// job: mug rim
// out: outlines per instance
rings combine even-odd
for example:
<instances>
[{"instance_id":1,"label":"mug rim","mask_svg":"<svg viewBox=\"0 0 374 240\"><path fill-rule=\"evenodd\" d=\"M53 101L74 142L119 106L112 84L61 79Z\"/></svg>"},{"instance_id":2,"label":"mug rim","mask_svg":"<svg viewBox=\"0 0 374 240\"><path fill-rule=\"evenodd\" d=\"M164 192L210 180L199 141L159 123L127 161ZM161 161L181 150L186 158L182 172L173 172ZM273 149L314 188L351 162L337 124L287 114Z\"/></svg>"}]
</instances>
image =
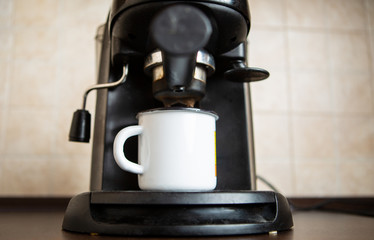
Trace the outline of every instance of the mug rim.
<instances>
[{"instance_id":1,"label":"mug rim","mask_svg":"<svg viewBox=\"0 0 374 240\"><path fill-rule=\"evenodd\" d=\"M214 111L210 111L197 108L181 107L165 107L163 108L156 108L147 110L140 112L136 115L136 117L138 120L140 116L146 114L160 113L169 112L190 112L208 115L213 116L217 121L219 118L219 116Z\"/></svg>"}]
</instances>

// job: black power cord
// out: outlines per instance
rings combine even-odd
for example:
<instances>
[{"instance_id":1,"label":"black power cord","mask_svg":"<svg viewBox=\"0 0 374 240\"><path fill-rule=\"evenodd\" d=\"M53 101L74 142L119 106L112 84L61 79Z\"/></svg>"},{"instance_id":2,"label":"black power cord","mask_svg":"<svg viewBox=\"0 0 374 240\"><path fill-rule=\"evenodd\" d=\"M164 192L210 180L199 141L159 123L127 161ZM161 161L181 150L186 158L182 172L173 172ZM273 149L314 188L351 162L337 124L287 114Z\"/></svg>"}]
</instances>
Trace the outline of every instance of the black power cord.
<instances>
[{"instance_id":1,"label":"black power cord","mask_svg":"<svg viewBox=\"0 0 374 240\"><path fill-rule=\"evenodd\" d=\"M308 200L299 198L287 198L292 211L310 211L317 210L339 212L365 216L374 217L374 198L370 197L359 197L351 198L343 197L341 198L309 198ZM256 178L262 182L275 192L280 192L274 185L267 180L261 176L257 175ZM301 201L304 204L300 204ZM306 205L305 202L309 202Z\"/></svg>"}]
</instances>

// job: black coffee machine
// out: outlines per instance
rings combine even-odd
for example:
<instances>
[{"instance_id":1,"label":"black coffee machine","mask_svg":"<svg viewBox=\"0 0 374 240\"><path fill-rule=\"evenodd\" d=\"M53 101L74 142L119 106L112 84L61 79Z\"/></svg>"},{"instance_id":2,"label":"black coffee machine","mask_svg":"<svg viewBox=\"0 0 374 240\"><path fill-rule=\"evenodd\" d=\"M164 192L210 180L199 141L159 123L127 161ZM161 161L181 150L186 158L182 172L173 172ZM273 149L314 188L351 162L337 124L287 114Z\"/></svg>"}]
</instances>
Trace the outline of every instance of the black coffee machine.
<instances>
[{"instance_id":1,"label":"black coffee machine","mask_svg":"<svg viewBox=\"0 0 374 240\"><path fill-rule=\"evenodd\" d=\"M103 34L98 80L98 84L87 90L84 100L90 90L99 89L97 96L93 144L90 192L80 194L71 199L63 222L63 229L73 232L140 236L197 236L230 235L262 233L289 229L294 225L287 200L280 193L255 191L255 178L252 123L249 82L265 79L269 74L266 70L246 66L246 40L250 27L249 7L247 1L198 0L186 1L114 0ZM118 131L124 127L137 124L136 113L159 107L194 107L216 112L220 118L217 123L216 149L217 153L217 188L212 192L166 192L144 191L139 189L136 175L123 171L116 165L113 155L113 142ZM85 99L83 108L75 112L69 137L71 141L89 142L90 114L85 109ZM137 138L129 138L124 147L127 157L137 161Z\"/></svg>"}]
</instances>

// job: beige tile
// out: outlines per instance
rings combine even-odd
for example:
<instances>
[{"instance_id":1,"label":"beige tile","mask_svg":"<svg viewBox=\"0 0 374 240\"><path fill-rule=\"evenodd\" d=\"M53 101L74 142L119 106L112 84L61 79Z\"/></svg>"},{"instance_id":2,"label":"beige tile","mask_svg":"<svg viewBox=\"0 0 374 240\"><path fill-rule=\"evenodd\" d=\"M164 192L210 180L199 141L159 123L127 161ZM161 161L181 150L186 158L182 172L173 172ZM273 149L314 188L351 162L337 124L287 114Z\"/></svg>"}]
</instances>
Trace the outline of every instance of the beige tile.
<instances>
[{"instance_id":1,"label":"beige tile","mask_svg":"<svg viewBox=\"0 0 374 240\"><path fill-rule=\"evenodd\" d=\"M0 61L0 108L4 108L7 100L8 91L9 73L10 64L6 61Z\"/></svg>"},{"instance_id":2,"label":"beige tile","mask_svg":"<svg viewBox=\"0 0 374 240\"><path fill-rule=\"evenodd\" d=\"M0 27L0 43L1 41L0 48L0 60L5 61L9 61L11 56L12 56L13 40L13 32L10 28L6 27Z\"/></svg>"},{"instance_id":3,"label":"beige tile","mask_svg":"<svg viewBox=\"0 0 374 240\"><path fill-rule=\"evenodd\" d=\"M69 156L73 155L76 156L80 156L83 158L91 159L91 155L92 143L93 136L92 132L94 125L94 112L90 110L91 114L91 139L90 143L86 143L70 142L68 139L73 113L76 109L71 108L73 109L61 110L58 112L57 119L55 123L56 130L56 134L54 135L56 143L57 148L56 149L56 153L60 156Z\"/></svg>"},{"instance_id":4,"label":"beige tile","mask_svg":"<svg viewBox=\"0 0 374 240\"><path fill-rule=\"evenodd\" d=\"M290 26L302 27L325 28L326 26L326 7L325 0L316 0L312 1L306 0L287 0L287 24Z\"/></svg>"},{"instance_id":5,"label":"beige tile","mask_svg":"<svg viewBox=\"0 0 374 240\"><path fill-rule=\"evenodd\" d=\"M373 100L371 85L372 82L370 73L359 73L347 72L349 73L341 72L335 72L333 75L334 97L334 108L336 112L343 113L373 113Z\"/></svg>"},{"instance_id":6,"label":"beige tile","mask_svg":"<svg viewBox=\"0 0 374 240\"><path fill-rule=\"evenodd\" d=\"M327 22L330 29L366 29L365 8L364 0L330 0L325 2L327 9L328 14L327 15Z\"/></svg>"},{"instance_id":7,"label":"beige tile","mask_svg":"<svg viewBox=\"0 0 374 240\"><path fill-rule=\"evenodd\" d=\"M55 106L56 98L56 66L52 63L37 61L15 61L13 65L11 76L10 105L14 107L51 107Z\"/></svg>"},{"instance_id":8,"label":"beige tile","mask_svg":"<svg viewBox=\"0 0 374 240\"><path fill-rule=\"evenodd\" d=\"M2 165L2 160L4 152L4 143L5 121L6 112L3 107L2 109L1 107L0 112L0 183L1 181L1 174L3 170Z\"/></svg>"},{"instance_id":9,"label":"beige tile","mask_svg":"<svg viewBox=\"0 0 374 240\"><path fill-rule=\"evenodd\" d=\"M18 28L14 30L14 59L32 60L51 61L56 61L56 55L58 47L58 28L32 28Z\"/></svg>"},{"instance_id":10,"label":"beige tile","mask_svg":"<svg viewBox=\"0 0 374 240\"><path fill-rule=\"evenodd\" d=\"M257 25L266 26L283 26L285 23L285 7L284 0L249 0L250 9L251 15L251 24L255 26Z\"/></svg>"},{"instance_id":11,"label":"beige tile","mask_svg":"<svg viewBox=\"0 0 374 240\"><path fill-rule=\"evenodd\" d=\"M38 26L42 27L49 26L53 26L56 21L56 17L58 13L58 7L59 1L51 0L14 0L13 14L14 16L14 22L16 26Z\"/></svg>"},{"instance_id":12,"label":"beige tile","mask_svg":"<svg viewBox=\"0 0 374 240\"><path fill-rule=\"evenodd\" d=\"M270 77L264 81L253 83L251 85L252 106L254 111L288 111L288 94L289 96L288 87L288 82L287 77L285 72L279 71L274 71L270 73Z\"/></svg>"},{"instance_id":13,"label":"beige tile","mask_svg":"<svg viewBox=\"0 0 374 240\"><path fill-rule=\"evenodd\" d=\"M290 162L279 161L281 162L274 161L270 162L256 161L256 169L257 175L262 177L276 188L280 193L285 195L290 196L294 195L294 190L293 173ZM257 182L257 190L268 190L272 191L274 190L262 181L258 179Z\"/></svg>"},{"instance_id":14,"label":"beige tile","mask_svg":"<svg viewBox=\"0 0 374 240\"><path fill-rule=\"evenodd\" d=\"M60 62L62 64L67 64L84 66L90 66L95 64L95 41L96 27L88 26L83 27L73 27L75 28L63 27L62 32L59 39L59 48L58 50L61 57Z\"/></svg>"},{"instance_id":15,"label":"beige tile","mask_svg":"<svg viewBox=\"0 0 374 240\"><path fill-rule=\"evenodd\" d=\"M368 17L369 28L374 29L374 1L370 0L366 0L365 3L366 9L366 13Z\"/></svg>"},{"instance_id":16,"label":"beige tile","mask_svg":"<svg viewBox=\"0 0 374 240\"><path fill-rule=\"evenodd\" d=\"M291 72L290 78L291 92L292 110L300 112L314 112L327 113L331 112L332 108L332 85L331 80L329 76L328 71L323 70L313 71L298 71L296 70Z\"/></svg>"},{"instance_id":17,"label":"beige tile","mask_svg":"<svg viewBox=\"0 0 374 240\"><path fill-rule=\"evenodd\" d=\"M58 67L57 85L59 90L57 97L58 97L58 104L63 107L70 107L77 108L81 107L84 91L90 86L96 84L97 80L95 65L95 41L94 39L95 33L88 28L77 28L72 30L67 30L65 35L61 37L59 53L61 57ZM89 103L94 102L94 92L91 92L88 98Z\"/></svg>"},{"instance_id":18,"label":"beige tile","mask_svg":"<svg viewBox=\"0 0 374 240\"><path fill-rule=\"evenodd\" d=\"M370 32L370 41L371 53L372 59L371 64L372 78L373 83L374 81L374 59L373 61L374 57L374 26L373 28Z\"/></svg>"},{"instance_id":19,"label":"beige tile","mask_svg":"<svg viewBox=\"0 0 374 240\"><path fill-rule=\"evenodd\" d=\"M293 118L293 147L295 159L298 162L306 161L310 162L314 162L318 160L323 160L327 162L333 161L335 157L334 146L335 146L334 139L334 129L333 118L327 114L326 116L320 115L295 115Z\"/></svg>"},{"instance_id":20,"label":"beige tile","mask_svg":"<svg viewBox=\"0 0 374 240\"><path fill-rule=\"evenodd\" d=\"M15 154L24 156L26 155L30 157L48 154L54 152L56 147L53 141L53 136L56 131L55 120L52 109L48 110L22 110L10 109L7 115L5 136L5 140L4 142L5 148L4 152L9 155Z\"/></svg>"},{"instance_id":21,"label":"beige tile","mask_svg":"<svg viewBox=\"0 0 374 240\"><path fill-rule=\"evenodd\" d=\"M83 0L77 0L73 1L60 1L61 5L60 20L64 26L72 27L85 26L90 26L96 28L99 24L105 23L112 1L110 0L89 0L91 1Z\"/></svg>"},{"instance_id":22,"label":"beige tile","mask_svg":"<svg viewBox=\"0 0 374 240\"><path fill-rule=\"evenodd\" d=\"M90 171L90 158L73 156L66 155L64 156L55 156L51 158L51 172L53 172L50 179L51 185L50 194L56 196L72 196L80 193L89 191Z\"/></svg>"},{"instance_id":23,"label":"beige tile","mask_svg":"<svg viewBox=\"0 0 374 240\"><path fill-rule=\"evenodd\" d=\"M296 70L304 69L313 70L324 70L328 68L327 61L327 36L324 32L316 31L302 31L292 30L288 32L288 39L289 53L290 63L291 69Z\"/></svg>"},{"instance_id":24,"label":"beige tile","mask_svg":"<svg viewBox=\"0 0 374 240\"><path fill-rule=\"evenodd\" d=\"M371 55L373 59L374 54L373 56L374 52L374 24L373 22L373 26L370 30L369 44L371 49ZM373 71L374 67L374 61L370 62L373 64L371 66Z\"/></svg>"},{"instance_id":25,"label":"beige tile","mask_svg":"<svg viewBox=\"0 0 374 240\"><path fill-rule=\"evenodd\" d=\"M354 161L347 162L341 162L339 169L339 175L340 187L339 191L341 195L356 196L372 196L374 191L374 163L373 158L369 161L365 161L353 162Z\"/></svg>"},{"instance_id":26,"label":"beige tile","mask_svg":"<svg viewBox=\"0 0 374 240\"><path fill-rule=\"evenodd\" d=\"M284 70L286 66L286 51L285 32L280 30L263 30L257 29L250 32L249 37L249 48L248 46L249 65L264 68L271 72L274 71Z\"/></svg>"},{"instance_id":27,"label":"beige tile","mask_svg":"<svg viewBox=\"0 0 374 240\"><path fill-rule=\"evenodd\" d=\"M349 71L362 71L367 72L370 67L370 49L368 43L368 36L366 32L362 31L356 31L354 32L331 32L329 38L329 58L331 65L334 70Z\"/></svg>"},{"instance_id":28,"label":"beige tile","mask_svg":"<svg viewBox=\"0 0 374 240\"><path fill-rule=\"evenodd\" d=\"M3 157L2 161L3 173L1 185L1 190L0 194L3 196L45 196L49 194L50 176L50 172L48 158L44 156L40 156L36 157L28 155L19 155L15 156L9 156Z\"/></svg>"},{"instance_id":29,"label":"beige tile","mask_svg":"<svg viewBox=\"0 0 374 240\"><path fill-rule=\"evenodd\" d=\"M337 118L337 126L338 156L339 160L344 161L356 161L364 159L374 159L374 121L372 117L368 116L354 116L350 117L346 116Z\"/></svg>"},{"instance_id":30,"label":"beige tile","mask_svg":"<svg viewBox=\"0 0 374 240\"><path fill-rule=\"evenodd\" d=\"M295 164L295 174L296 196L333 196L338 194L337 169L335 163L328 163L323 161L321 162L299 162Z\"/></svg>"},{"instance_id":31,"label":"beige tile","mask_svg":"<svg viewBox=\"0 0 374 240\"><path fill-rule=\"evenodd\" d=\"M9 69L9 62L5 61L0 61L0 92L2 92L5 88L5 87L7 81Z\"/></svg>"},{"instance_id":32,"label":"beige tile","mask_svg":"<svg viewBox=\"0 0 374 240\"><path fill-rule=\"evenodd\" d=\"M10 26L12 18L12 13L13 1L6 0L2 0L1 2L0 0L0 27L6 26Z\"/></svg>"},{"instance_id":33,"label":"beige tile","mask_svg":"<svg viewBox=\"0 0 374 240\"><path fill-rule=\"evenodd\" d=\"M290 156L289 134L288 119L287 114L268 114L254 113L254 132L255 152L257 161L272 161L275 159L283 159L287 162Z\"/></svg>"},{"instance_id":34,"label":"beige tile","mask_svg":"<svg viewBox=\"0 0 374 240\"><path fill-rule=\"evenodd\" d=\"M64 66L59 66L58 73L58 78L57 87L59 90L57 94L57 105L64 108L70 107L72 110L76 109L81 108L83 100L83 95L86 89L90 86L96 84L96 80L94 71L93 66L91 68L87 66L81 65L68 65ZM88 105L91 106L96 102L95 97L96 93L94 91L88 95Z\"/></svg>"}]
</instances>

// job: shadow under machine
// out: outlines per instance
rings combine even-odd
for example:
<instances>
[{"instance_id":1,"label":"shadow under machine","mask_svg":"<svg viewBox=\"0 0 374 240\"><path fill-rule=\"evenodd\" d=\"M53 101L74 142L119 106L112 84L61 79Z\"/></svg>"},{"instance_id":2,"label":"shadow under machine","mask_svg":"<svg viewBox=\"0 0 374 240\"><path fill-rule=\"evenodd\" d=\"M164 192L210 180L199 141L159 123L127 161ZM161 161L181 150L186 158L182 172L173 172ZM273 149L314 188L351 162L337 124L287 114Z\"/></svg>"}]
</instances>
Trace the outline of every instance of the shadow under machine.
<instances>
[{"instance_id":1,"label":"shadow under machine","mask_svg":"<svg viewBox=\"0 0 374 240\"><path fill-rule=\"evenodd\" d=\"M264 69L246 67L246 41L250 26L249 7L247 1L224 1L220 0L180 1L114 0L107 22L104 26L99 63L98 84L87 90L85 98L90 90L100 89L97 94L94 128L90 192L80 194L71 199L63 222L63 229L74 232L142 236L185 236L250 234L286 230L293 226L292 216L286 199L278 193L267 191L255 191L255 176L249 82L265 79L269 74ZM160 107L192 107L213 111L218 114L216 142L217 188L213 191L193 192L144 191L139 189L136 175L124 171L116 165L113 155L113 142L118 131L124 127L137 124L136 113ZM75 112L70 133L70 141L89 142L90 114L83 107ZM129 138L124 147L128 159L137 159L137 138Z\"/></svg>"}]
</instances>

